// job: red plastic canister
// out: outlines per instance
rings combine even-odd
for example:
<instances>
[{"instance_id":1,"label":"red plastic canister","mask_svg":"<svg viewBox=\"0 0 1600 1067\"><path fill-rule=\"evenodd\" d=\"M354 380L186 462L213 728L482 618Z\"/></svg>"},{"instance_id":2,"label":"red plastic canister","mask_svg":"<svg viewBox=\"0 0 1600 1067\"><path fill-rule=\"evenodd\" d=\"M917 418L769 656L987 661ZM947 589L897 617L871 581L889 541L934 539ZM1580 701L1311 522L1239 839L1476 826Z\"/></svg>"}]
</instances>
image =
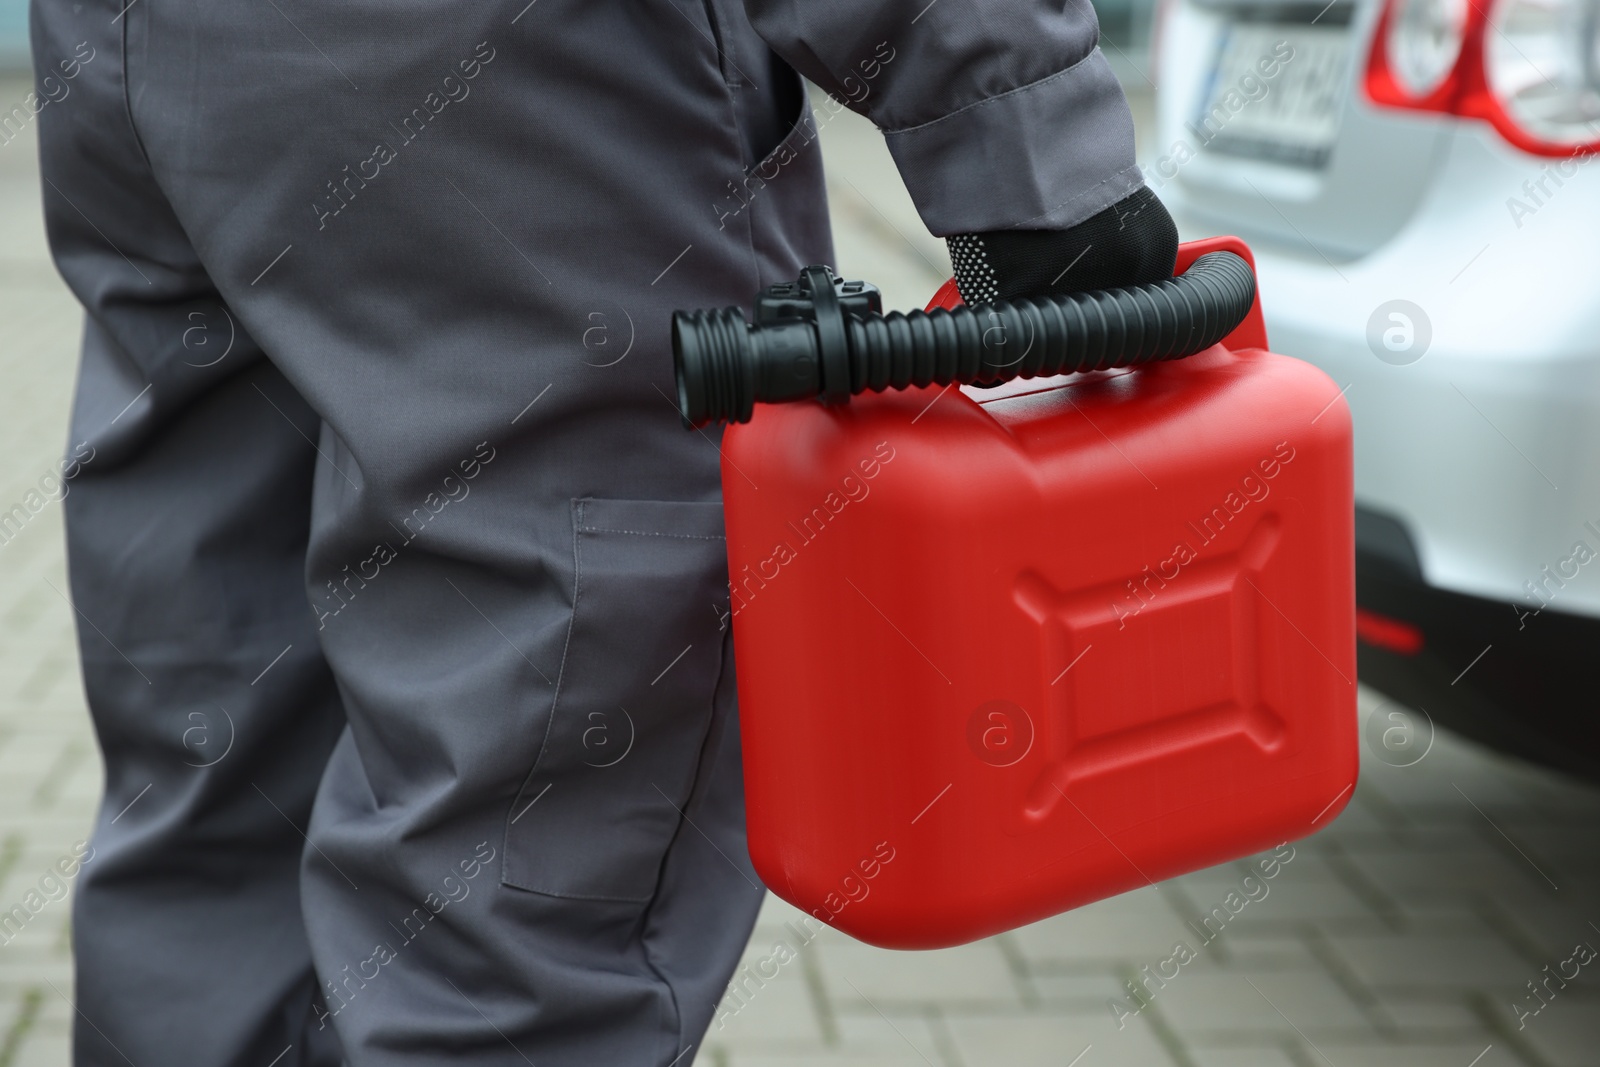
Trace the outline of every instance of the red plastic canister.
<instances>
[{"instance_id":1,"label":"red plastic canister","mask_svg":"<svg viewBox=\"0 0 1600 1067\"><path fill-rule=\"evenodd\" d=\"M983 937L1142 885L1262 850L1326 827L1349 797L1357 774L1351 419L1338 387L1313 366L1268 351L1259 298L1246 321L1220 345L1180 362L1011 383L996 389L931 388L862 396L845 405L759 405L751 422L726 431L723 472L751 858L772 892L834 927L877 946L932 949ZM1237 238L1185 244L1178 267L1221 247L1251 258ZM957 299L948 284L933 303L947 307Z\"/></svg>"}]
</instances>

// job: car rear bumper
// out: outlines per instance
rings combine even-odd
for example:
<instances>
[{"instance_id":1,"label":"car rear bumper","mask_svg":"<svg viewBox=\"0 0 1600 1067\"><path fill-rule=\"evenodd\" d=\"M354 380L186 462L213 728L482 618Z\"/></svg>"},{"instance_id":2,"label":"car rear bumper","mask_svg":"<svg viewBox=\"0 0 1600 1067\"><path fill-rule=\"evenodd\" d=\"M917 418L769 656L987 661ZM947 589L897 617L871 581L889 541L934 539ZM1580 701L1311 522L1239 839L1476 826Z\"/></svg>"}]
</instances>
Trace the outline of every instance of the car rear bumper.
<instances>
[{"instance_id":1,"label":"car rear bumper","mask_svg":"<svg viewBox=\"0 0 1600 1067\"><path fill-rule=\"evenodd\" d=\"M1551 605L1566 614L1600 618L1600 567L1570 563L1579 542L1600 557L1600 307L1600 257L1578 253L1573 234L1600 232L1600 165L1579 171L1518 226L1505 205L1540 168L1484 130L1464 127L1455 133L1435 188L1405 227L1381 248L1355 261L1327 261L1306 244L1256 242L1254 249L1272 349L1317 364L1343 387L1355 422L1356 496L1361 504L1399 518L1414 544L1422 578L1434 589L1510 604ZM1391 352L1381 342L1396 307L1415 320L1414 348ZM1549 576L1566 561L1569 573L1554 585Z\"/></svg>"},{"instance_id":2,"label":"car rear bumper","mask_svg":"<svg viewBox=\"0 0 1600 1067\"><path fill-rule=\"evenodd\" d=\"M1502 602L1437 589L1398 563L1390 545L1375 545L1358 508L1357 537L1358 670L1361 680L1406 708L1421 710L1428 718L1497 749L1600 781L1600 717L1593 714L1594 693L1600 685L1600 661L1592 653L1600 644L1600 620L1548 610L1516 609ZM1400 750L1416 760L1424 750L1412 742Z\"/></svg>"}]
</instances>

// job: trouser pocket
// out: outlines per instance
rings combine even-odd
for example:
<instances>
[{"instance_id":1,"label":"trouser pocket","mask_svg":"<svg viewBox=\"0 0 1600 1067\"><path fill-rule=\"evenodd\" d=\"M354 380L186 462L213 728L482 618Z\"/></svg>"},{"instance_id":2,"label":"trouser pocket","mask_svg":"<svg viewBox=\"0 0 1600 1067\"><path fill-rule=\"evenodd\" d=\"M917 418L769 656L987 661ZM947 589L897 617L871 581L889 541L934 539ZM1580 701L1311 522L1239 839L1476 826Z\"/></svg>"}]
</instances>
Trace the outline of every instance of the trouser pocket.
<instances>
[{"instance_id":1,"label":"trouser pocket","mask_svg":"<svg viewBox=\"0 0 1600 1067\"><path fill-rule=\"evenodd\" d=\"M508 814L504 883L528 890L561 897L641 902L652 898L663 857L680 823L712 717L713 698L722 664L722 629L727 595L726 552L720 503L580 499L572 502L574 553L573 612L554 702L538 758Z\"/></svg>"}]
</instances>

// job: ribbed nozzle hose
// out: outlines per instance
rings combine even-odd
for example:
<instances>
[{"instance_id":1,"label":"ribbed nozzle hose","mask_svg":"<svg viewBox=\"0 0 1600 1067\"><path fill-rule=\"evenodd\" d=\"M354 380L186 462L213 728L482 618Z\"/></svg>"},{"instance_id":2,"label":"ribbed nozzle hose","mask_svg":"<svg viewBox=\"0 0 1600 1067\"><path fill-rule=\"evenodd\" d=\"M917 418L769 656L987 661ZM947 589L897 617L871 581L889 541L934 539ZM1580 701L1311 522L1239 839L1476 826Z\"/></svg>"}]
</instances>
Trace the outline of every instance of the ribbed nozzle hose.
<instances>
[{"instance_id":1,"label":"ribbed nozzle hose","mask_svg":"<svg viewBox=\"0 0 1600 1067\"><path fill-rule=\"evenodd\" d=\"M1015 379L1130 366L1191 356L1218 343L1242 322L1253 304L1256 285L1251 267L1233 252L1219 251L1200 256L1186 272L1170 280L1118 289L1026 298L923 312L860 313L842 308L835 280L826 268L808 267L797 285L815 313L750 324L738 308L674 313L673 342L680 410L686 425L695 428L714 421L748 422L755 402L782 402L814 397L836 404L867 390L970 383L992 384ZM792 312L797 303L792 297L783 306Z\"/></svg>"}]
</instances>

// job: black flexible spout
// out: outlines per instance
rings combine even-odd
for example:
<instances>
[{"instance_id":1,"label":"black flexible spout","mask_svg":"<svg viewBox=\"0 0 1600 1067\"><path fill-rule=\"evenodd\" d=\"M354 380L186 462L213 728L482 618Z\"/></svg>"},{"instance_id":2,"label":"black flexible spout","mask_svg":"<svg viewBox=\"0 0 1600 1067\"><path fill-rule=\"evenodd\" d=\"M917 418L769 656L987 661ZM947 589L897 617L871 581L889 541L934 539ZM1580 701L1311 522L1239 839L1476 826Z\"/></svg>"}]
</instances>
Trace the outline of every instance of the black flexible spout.
<instances>
[{"instance_id":1,"label":"black flexible spout","mask_svg":"<svg viewBox=\"0 0 1600 1067\"><path fill-rule=\"evenodd\" d=\"M1128 288L1030 298L922 312L879 314L876 291L857 282L839 282L826 267L808 267L795 285L776 286L758 298L755 324L747 324L739 308L674 313L673 342L681 414L690 428L716 421L748 422L755 402L781 402L813 397L838 404L861 392L915 386L1003 382L1008 380L1129 366L1190 356L1217 344L1243 321L1254 301L1255 281L1248 263L1229 251L1206 253L1175 279Z\"/></svg>"}]
</instances>

